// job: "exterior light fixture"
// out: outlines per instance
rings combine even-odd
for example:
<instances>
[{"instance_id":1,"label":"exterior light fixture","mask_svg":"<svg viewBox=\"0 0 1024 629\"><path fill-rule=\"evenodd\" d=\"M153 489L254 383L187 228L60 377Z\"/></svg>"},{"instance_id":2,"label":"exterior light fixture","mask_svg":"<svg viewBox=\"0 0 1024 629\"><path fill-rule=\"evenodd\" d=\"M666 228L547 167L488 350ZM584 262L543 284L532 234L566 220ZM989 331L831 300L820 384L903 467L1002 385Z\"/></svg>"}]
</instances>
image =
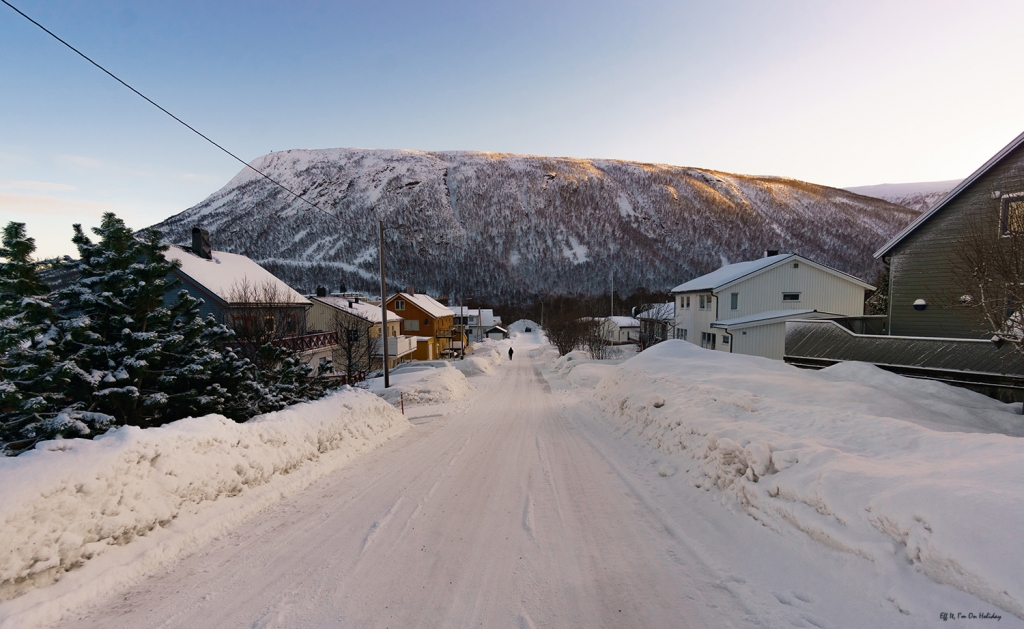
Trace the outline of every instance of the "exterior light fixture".
<instances>
[{"instance_id":1,"label":"exterior light fixture","mask_svg":"<svg viewBox=\"0 0 1024 629\"><path fill-rule=\"evenodd\" d=\"M919 311L924 310L927 306L927 302L923 299L917 299L913 304L914 309Z\"/></svg>"}]
</instances>

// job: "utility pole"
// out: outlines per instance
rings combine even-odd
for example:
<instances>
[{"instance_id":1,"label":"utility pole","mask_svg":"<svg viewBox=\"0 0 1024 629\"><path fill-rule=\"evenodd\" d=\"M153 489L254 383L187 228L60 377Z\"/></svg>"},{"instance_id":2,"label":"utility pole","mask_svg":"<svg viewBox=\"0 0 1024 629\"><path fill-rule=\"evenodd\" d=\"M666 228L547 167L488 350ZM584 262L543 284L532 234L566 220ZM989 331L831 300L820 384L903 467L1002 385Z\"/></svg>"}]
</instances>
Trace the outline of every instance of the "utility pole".
<instances>
[{"instance_id":1,"label":"utility pole","mask_svg":"<svg viewBox=\"0 0 1024 629\"><path fill-rule=\"evenodd\" d=\"M614 278L613 271L610 271L609 278L610 276L610 290L611 294L610 305L611 305L610 316L614 316Z\"/></svg>"},{"instance_id":2,"label":"utility pole","mask_svg":"<svg viewBox=\"0 0 1024 629\"><path fill-rule=\"evenodd\" d=\"M383 359L384 389L389 388L390 384L389 379L388 354L387 317L386 301L387 297L385 267L384 221L380 219L379 227L380 265L381 297L381 317L382 315L381 330Z\"/></svg>"}]
</instances>

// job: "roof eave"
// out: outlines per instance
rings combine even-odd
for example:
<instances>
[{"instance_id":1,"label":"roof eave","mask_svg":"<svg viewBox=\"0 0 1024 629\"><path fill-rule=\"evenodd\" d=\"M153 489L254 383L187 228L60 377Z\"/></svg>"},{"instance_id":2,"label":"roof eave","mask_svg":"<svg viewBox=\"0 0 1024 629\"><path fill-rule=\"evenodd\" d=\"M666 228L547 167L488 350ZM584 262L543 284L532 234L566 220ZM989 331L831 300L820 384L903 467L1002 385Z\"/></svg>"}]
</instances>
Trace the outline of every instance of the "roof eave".
<instances>
[{"instance_id":1,"label":"roof eave","mask_svg":"<svg viewBox=\"0 0 1024 629\"><path fill-rule=\"evenodd\" d=\"M1021 133L952 190L934 206L922 214L890 240L872 256L876 259L880 259L887 255L904 239L948 204L968 187L974 183L1011 152L1024 144L1024 133Z\"/></svg>"}]
</instances>

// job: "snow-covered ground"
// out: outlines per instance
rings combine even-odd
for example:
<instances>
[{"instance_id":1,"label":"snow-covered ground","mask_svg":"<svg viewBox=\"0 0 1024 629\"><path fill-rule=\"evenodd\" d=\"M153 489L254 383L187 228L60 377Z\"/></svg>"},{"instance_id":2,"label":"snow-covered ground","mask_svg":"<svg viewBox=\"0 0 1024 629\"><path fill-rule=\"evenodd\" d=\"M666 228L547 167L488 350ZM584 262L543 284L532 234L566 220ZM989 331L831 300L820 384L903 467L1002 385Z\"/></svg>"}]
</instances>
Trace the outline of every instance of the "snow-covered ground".
<instances>
[{"instance_id":1,"label":"snow-covered ground","mask_svg":"<svg viewBox=\"0 0 1024 629\"><path fill-rule=\"evenodd\" d=\"M1024 549L1017 530L1024 519L1024 424L1019 405L1007 405L972 392L938 383L902 378L865 364L842 364L817 372L800 370L777 361L708 351L681 341L668 341L618 366L587 362L584 356L545 357L579 391L593 389L598 407L630 436L642 439L658 453L658 473L721 497L740 511L780 535L797 534L825 548L861 558L872 566L876 578L891 585L891 605L908 614L938 617L940 610L926 608L921 595L904 577L908 567L938 583L950 585L981 599L990 612L1024 618Z\"/></svg>"},{"instance_id":2,"label":"snow-covered ground","mask_svg":"<svg viewBox=\"0 0 1024 629\"><path fill-rule=\"evenodd\" d=\"M479 344L472 360L420 365L406 373L425 393L405 410L414 428L345 466L309 463L198 511L200 515L308 470L292 494L246 520L233 516L210 526L185 514L122 547L110 548L53 584L0 604L0 617L13 627L40 620L75 628L232 626L275 627L311 626L908 627L951 626L941 614L999 615L998 627L1021 627L1024 550L1014 534L1024 516L1023 425L1015 407L937 383L909 380L854 363L811 373L775 361L707 351L682 342L668 341L638 355L593 362L584 352L559 358L533 324L516 322L509 340ZM128 448L129 469L162 479L172 490L203 474L205 457L167 478L148 470L162 465ZM46 529L60 551L58 526L64 505L89 500L70 485L35 501L54 512ZM388 403L364 393L357 400L392 420L366 444L397 435L404 423ZM112 584L94 578L118 572L100 563L116 557L130 572ZM210 449L231 465L239 455L228 441ZM165 538L178 560L153 569ZM457 404L446 391L459 377L466 388ZM157 552L151 565L140 557ZM130 488L123 496L146 496Z\"/></svg>"},{"instance_id":3,"label":"snow-covered ground","mask_svg":"<svg viewBox=\"0 0 1024 629\"><path fill-rule=\"evenodd\" d=\"M0 458L0 610L0 627L11 628L54 622L65 612L132 582L229 529L241 521L404 432L410 425L401 414L372 394L346 388L324 399L295 406L239 424L218 415L184 419L158 428L144 430L133 427L118 428L94 440L75 439L45 442L38 449L15 458Z\"/></svg>"}]
</instances>

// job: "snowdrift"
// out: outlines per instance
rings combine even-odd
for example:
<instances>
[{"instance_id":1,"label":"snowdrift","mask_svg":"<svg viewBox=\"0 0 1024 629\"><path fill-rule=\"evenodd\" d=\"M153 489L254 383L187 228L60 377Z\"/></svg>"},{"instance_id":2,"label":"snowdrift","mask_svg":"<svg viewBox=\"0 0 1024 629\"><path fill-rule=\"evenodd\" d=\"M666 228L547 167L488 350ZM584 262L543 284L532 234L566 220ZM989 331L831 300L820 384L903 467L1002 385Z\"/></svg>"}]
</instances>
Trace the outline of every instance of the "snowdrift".
<instances>
[{"instance_id":1,"label":"snowdrift","mask_svg":"<svg viewBox=\"0 0 1024 629\"><path fill-rule=\"evenodd\" d=\"M416 361L401 365L390 372L390 386L387 390L383 388L383 378L376 378L369 382L369 389L393 405L398 405L403 397L405 405L434 404L462 400L469 394L470 389L465 375L451 363L446 361Z\"/></svg>"},{"instance_id":2,"label":"snowdrift","mask_svg":"<svg viewBox=\"0 0 1024 629\"><path fill-rule=\"evenodd\" d=\"M59 619L60 613L127 582L207 540L243 518L293 492L405 431L410 425L400 413L373 394L346 388L323 399L298 405L239 424L218 415L184 419L158 428L120 427L92 441L77 439L42 442L36 450L15 458L0 458L0 602L0 626L20 626Z\"/></svg>"},{"instance_id":3,"label":"snowdrift","mask_svg":"<svg viewBox=\"0 0 1024 629\"><path fill-rule=\"evenodd\" d=\"M875 562L879 570L894 570L908 563L937 582L950 584L1024 619L1024 547L1019 540L1019 523L1024 521L1024 425L1018 405L1006 405L972 392L938 383L902 378L865 364L843 364L818 372L800 370L778 361L704 350L683 341L665 341L619 366L607 366L595 389L599 405L619 422L673 459L695 487L728 495L748 514L777 531L797 529L816 541ZM581 386L595 386L582 381L581 364L567 374ZM675 467L665 466L662 476L676 474ZM572 362L564 357L561 372Z\"/></svg>"}]
</instances>

